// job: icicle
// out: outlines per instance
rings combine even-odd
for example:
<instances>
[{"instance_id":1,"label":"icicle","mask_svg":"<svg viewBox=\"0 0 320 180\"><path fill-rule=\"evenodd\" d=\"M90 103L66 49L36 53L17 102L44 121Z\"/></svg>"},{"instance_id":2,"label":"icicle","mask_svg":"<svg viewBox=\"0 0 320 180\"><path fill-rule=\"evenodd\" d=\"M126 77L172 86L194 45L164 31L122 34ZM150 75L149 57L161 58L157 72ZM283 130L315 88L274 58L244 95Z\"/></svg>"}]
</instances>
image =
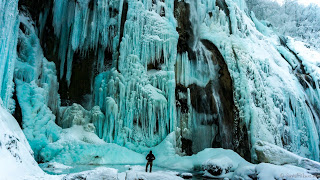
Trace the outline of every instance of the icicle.
<instances>
[{"instance_id":1,"label":"icicle","mask_svg":"<svg viewBox=\"0 0 320 180\"><path fill-rule=\"evenodd\" d=\"M14 102L11 98L14 90L13 78L14 70L14 66L17 55L16 51L18 36L19 25L18 12L18 1L14 0L7 1L0 1L0 11L2 12L0 16L0 75L0 105L2 105L10 111L13 112L15 108Z\"/></svg>"}]
</instances>

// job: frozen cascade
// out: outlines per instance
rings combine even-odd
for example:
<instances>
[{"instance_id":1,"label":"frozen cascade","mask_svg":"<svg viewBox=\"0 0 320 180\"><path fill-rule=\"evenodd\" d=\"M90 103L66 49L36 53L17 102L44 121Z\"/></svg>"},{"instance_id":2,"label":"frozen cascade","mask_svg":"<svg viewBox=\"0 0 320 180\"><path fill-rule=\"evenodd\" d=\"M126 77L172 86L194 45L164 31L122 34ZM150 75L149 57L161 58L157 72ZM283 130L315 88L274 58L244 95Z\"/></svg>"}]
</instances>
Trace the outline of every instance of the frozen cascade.
<instances>
[{"instance_id":1,"label":"frozen cascade","mask_svg":"<svg viewBox=\"0 0 320 180\"><path fill-rule=\"evenodd\" d=\"M12 94L14 90L13 76L14 72L14 66L15 60L17 56L16 50L17 44L19 24L18 13L18 0L1 0L0 3L0 45L0 102L3 106L13 112L15 108L14 102L12 98Z\"/></svg>"},{"instance_id":2,"label":"frozen cascade","mask_svg":"<svg viewBox=\"0 0 320 180\"><path fill-rule=\"evenodd\" d=\"M319 109L313 105L315 100L319 99L318 93L314 94L309 92L318 92L318 87L307 87L305 91L295 76L291 74L291 68L286 59L281 56L280 40L275 34L266 27L261 24L257 24L253 16L253 22L233 1L226 1L229 10L232 33L231 37L223 28L229 26L218 26L222 23L221 18L225 19L225 13L221 11L216 10L211 17L207 16L203 21L204 22L201 26L203 39L207 39L214 43L219 49L225 60L233 80L236 106L239 110L240 123L244 123L250 132L249 140L252 144L259 139L270 142L296 153L319 161L319 137L316 125L319 121L316 113ZM317 97L310 101L305 92L310 95L309 97ZM318 67L313 66L314 70L318 71ZM316 78L311 81L317 82ZM254 152L251 157L254 159ZM308 61L303 60L303 64Z\"/></svg>"},{"instance_id":3,"label":"frozen cascade","mask_svg":"<svg viewBox=\"0 0 320 180\"><path fill-rule=\"evenodd\" d=\"M119 144L123 144L127 141L137 143L140 145L153 146L159 143L165 138L168 133L173 131L176 125L175 102L174 94L175 84L174 66L176 59L176 47L178 35L175 29L175 20L173 22L172 3L157 1L158 6L151 6L153 1L133 2L128 2L128 10L126 23L124 24L123 37L120 46L120 54L118 62L118 68L106 72L99 75L95 81L95 103L101 107L102 111L106 114L106 118L103 131L105 131L100 137L109 142L115 142Z\"/></svg>"},{"instance_id":4,"label":"frozen cascade","mask_svg":"<svg viewBox=\"0 0 320 180\"><path fill-rule=\"evenodd\" d=\"M117 1L113 1L105 0L107 1L93 0L79 0L75 1L67 0L55 0L53 7L53 25L55 34L60 40L59 46L60 70L60 80L66 73L66 80L69 85L72 71L73 55L75 51L79 51L84 55L88 50L93 49L97 52L100 47L104 51L107 47L114 52L118 46L120 31L118 22L121 22L121 11L123 4L123 0ZM97 63L103 65L103 58L100 58L102 60ZM63 69L67 63L67 70Z\"/></svg>"},{"instance_id":5,"label":"frozen cascade","mask_svg":"<svg viewBox=\"0 0 320 180\"><path fill-rule=\"evenodd\" d=\"M178 35L175 29L177 25L174 14L172 1L129 1L126 17L121 17L124 6L123 1L93 3L93 8L85 9L92 1L77 1L75 6L74 2L60 1L55 1L54 15L58 20L62 14L68 12L69 22L68 26L54 20L55 31L61 42L69 47L59 47L66 51L85 51L91 48L96 49L99 55L99 72L103 71L103 48L109 48L115 53L120 40L119 54L113 53L113 68L95 77L94 94L95 104L99 106L103 114L98 114L95 122L97 135L108 142L115 142L122 145L129 143L152 146L158 143L170 132L178 128L183 138L192 140L193 151L196 152L212 145L223 138L227 143L224 147L235 148L238 140L234 136L242 131L248 133L249 144L254 144L257 138L276 144L296 153L311 157L310 152L318 152L319 146L313 143L317 142L318 134L308 130L314 128L314 121L318 127L316 112L312 107L305 106L304 110L298 107L302 106L304 97L296 98L280 98L292 96L293 91L281 88L274 83L276 91L272 92L266 87L270 79L276 78L278 82L288 79L292 79L288 72L284 74L289 78L283 78L279 73L275 77L271 74L270 63L284 68L287 60L293 66L297 66L299 62L295 60L296 56L271 38L278 38L252 15L248 18L246 6L244 0L236 1L187 1L190 7L190 22L192 26L193 42L189 42L192 53L188 50L177 53L177 47ZM221 85L218 79L221 64L216 65L213 59L212 54L202 43L203 38L214 44L222 54L233 83L235 110L227 109L221 99ZM212 110L199 111L197 97L193 94L202 89L207 89L206 97L212 98ZM226 111L237 111L239 114L232 128L225 120ZM256 54L240 41L245 40L250 45L255 41L264 41L270 37L268 41L251 48L260 50ZM299 113L294 111L300 112L314 120L308 121L295 119ZM300 93L306 92L309 97L318 97L311 88L306 90L300 89ZM288 87L300 86L296 80L288 80ZM93 19L97 13L103 14L103 22ZM120 38L121 19L126 18L123 28L123 34ZM264 56L267 50L277 55L261 58L260 54ZM175 92L176 85L184 87L181 92ZM176 108L175 101L177 97L181 100ZM203 134L197 134L196 129L202 129ZM72 58L66 58L69 62L68 68L72 63ZM118 13L104 12L118 9ZM70 32L70 38L60 38L69 34L65 32ZM278 52L287 57L285 62ZM200 141L204 137L209 138L205 141ZM203 99L200 104L209 101ZM58 54L65 56L68 52ZM288 127L280 126L288 123ZM312 101L312 106L318 104ZM293 112L288 116L288 110ZM69 3L65 7L62 3ZM301 132L298 136L295 132ZM112 8L102 8L107 6Z\"/></svg>"},{"instance_id":6,"label":"frozen cascade","mask_svg":"<svg viewBox=\"0 0 320 180\"><path fill-rule=\"evenodd\" d=\"M14 77L16 84L17 98L22 111L23 119L23 130L35 154L35 158L39 161L40 155L38 154L41 149L50 143L57 141L59 139L61 128L55 124L55 114L59 114L60 100L58 92L58 85L55 66L54 62L48 62L46 58L43 56L42 49L32 23L32 20L26 15L20 14L20 27L23 28L19 30L19 41L18 56L16 61Z\"/></svg>"},{"instance_id":7,"label":"frozen cascade","mask_svg":"<svg viewBox=\"0 0 320 180\"><path fill-rule=\"evenodd\" d=\"M179 121L177 125L186 132L182 132L182 138L191 139L193 143L193 152L198 152L207 147L211 147L214 140L218 132L218 124L212 123L218 119L219 121L223 120L223 116L221 103L218 92L219 86L219 81L218 83L219 76L218 72L219 70L219 66L214 64L212 58L212 54L200 41L196 40L197 46L193 47L196 54L196 59L189 59L187 51L182 54L178 54L176 65L176 78L177 84L187 87L187 92L180 92L179 99L187 100L189 112L186 118L180 117L178 116ZM190 87L194 91L195 85L204 89L209 89L210 93L208 95L213 97L212 99L214 102L213 106L216 108L216 112L198 112L193 106L193 104L200 105L193 101L199 101L195 98L191 99L190 94ZM177 109L177 115L184 114L182 108L178 106ZM209 99L211 97L203 97ZM199 92L192 92L195 93L201 93Z\"/></svg>"}]
</instances>

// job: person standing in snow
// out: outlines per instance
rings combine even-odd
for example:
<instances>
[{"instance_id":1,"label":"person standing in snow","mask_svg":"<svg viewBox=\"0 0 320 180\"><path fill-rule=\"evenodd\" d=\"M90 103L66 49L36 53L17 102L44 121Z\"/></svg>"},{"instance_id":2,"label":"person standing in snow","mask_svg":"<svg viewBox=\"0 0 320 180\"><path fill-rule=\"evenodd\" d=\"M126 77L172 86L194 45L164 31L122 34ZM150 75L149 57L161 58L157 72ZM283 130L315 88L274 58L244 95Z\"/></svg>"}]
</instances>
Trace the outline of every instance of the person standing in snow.
<instances>
[{"instance_id":1,"label":"person standing in snow","mask_svg":"<svg viewBox=\"0 0 320 180\"><path fill-rule=\"evenodd\" d=\"M151 150L147 156L146 157L147 162L148 161L146 165L146 173L149 165L150 165L150 174L152 170L153 160L155 160L155 156L151 153L153 152Z\"/></svg>"}]
</instances>

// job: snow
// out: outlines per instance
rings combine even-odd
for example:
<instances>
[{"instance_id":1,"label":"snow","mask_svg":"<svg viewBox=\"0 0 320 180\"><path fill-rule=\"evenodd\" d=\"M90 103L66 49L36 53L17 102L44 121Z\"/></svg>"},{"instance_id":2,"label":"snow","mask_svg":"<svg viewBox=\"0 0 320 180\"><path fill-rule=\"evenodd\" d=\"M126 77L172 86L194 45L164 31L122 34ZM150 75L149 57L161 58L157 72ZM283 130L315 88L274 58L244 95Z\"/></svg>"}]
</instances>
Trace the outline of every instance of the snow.
<instances>
[{"instance_id":1,"label":"snow","mask_svg":"<svg viewBox=\"0 0 320 180\"><path fill-rule=\"evenodd\" d=\"M23 179L30 176L34 177L38 176L50 178L51 177L47 175L42 171L33 157L33 153L27 140L25 136L14 118L7 110L0 106L0 155L1 153L0 160L0 169L1 179Z\"/></svg>"},{"instance_id":2,"label":"snow","mask_svg":"<svg viewBox=\"0 0 320 180\"><path fill-rule=\"evenodd\" d=\"M304 169L292 166L279 166L270 164L262 163L258 165L257 165L256 169L258 176L257 174L257 178L262 180L275 179L286 179L290 180L299 179L311 179L315 180L318 179L314 176L306 172L306 170Z\"/></svg>"},{"instance_id":3,"label":"snow","mask_svg":"<svg viewBox=\"0 0 320 180\"><path fill-rule=\"evenodd\" d=\"M270 163L278 165L289 164L297 166L313 171L319 171L320 169L320 163L306 158L304 158L286 150L278 146L265 142L261 141L257 141L253 148L254 149L257 156L257 161L262 162Z\"/></svg>"},{"instance_id":4,"label":"snow","mask_svg":"<svg viewBox=\"0 0 320 180\"><path fill-rule=\"evenodd\" d=\"M127 171L126 178L128 180L142 179L149 180L161 180L165 179L170 180L181 180L184 179L173 174L169 174L168 172L161 172L161 171L153 173L139 172L133 171L129 171L128 173Z\"/></svg>"},{"instance_id":5,"label":"snow","mask_svg":"<svg viewBox=\"0 0 320 180\"><path fill-rule=\"evenodd\" d=\"M91 180L103 179L112 180L118 180L118 172L116 169L110 168L100 167L93 170L80 172L81 173L76 173L67 175L62 178L64 180L82 179Z\"/></svg>"},{"instance_id":6,"label":"snow","mask_svg":"<svg viewBox=\"0 0 320 180\"><path fill-rule=\"evenodd\" d=\"M86 131L83 126L73 126L72 128L64 129L61 135L62 138L56 142L50 144L41 150L41 154L42 158L46 161L50 161L62 163L67 165L84 164L129 164L144 163L144 156L128 149L115 144L109 144L98 138L98 137L95 133Z\"/></svg>"}]
</instances>

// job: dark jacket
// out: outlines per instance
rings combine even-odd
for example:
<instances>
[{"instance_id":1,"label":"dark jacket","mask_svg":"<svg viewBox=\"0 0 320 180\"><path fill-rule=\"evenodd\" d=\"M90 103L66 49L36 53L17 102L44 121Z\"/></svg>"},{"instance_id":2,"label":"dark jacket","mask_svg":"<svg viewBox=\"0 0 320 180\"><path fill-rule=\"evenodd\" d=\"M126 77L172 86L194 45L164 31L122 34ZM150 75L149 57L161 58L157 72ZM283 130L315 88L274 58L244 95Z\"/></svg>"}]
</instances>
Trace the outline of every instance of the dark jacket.
<instances>
[{"instance_id":1,"label":"dark jacket","mask_svg":"<svg viewBox=\"0 0 320 180\"><path fill-rule=\"evenodd\" d=\"M148 154L146 157L146 160L147 158L148 162L153 162L151 161L155 160L155 156L152 154Z\"/></svg>"}]
</instances>

